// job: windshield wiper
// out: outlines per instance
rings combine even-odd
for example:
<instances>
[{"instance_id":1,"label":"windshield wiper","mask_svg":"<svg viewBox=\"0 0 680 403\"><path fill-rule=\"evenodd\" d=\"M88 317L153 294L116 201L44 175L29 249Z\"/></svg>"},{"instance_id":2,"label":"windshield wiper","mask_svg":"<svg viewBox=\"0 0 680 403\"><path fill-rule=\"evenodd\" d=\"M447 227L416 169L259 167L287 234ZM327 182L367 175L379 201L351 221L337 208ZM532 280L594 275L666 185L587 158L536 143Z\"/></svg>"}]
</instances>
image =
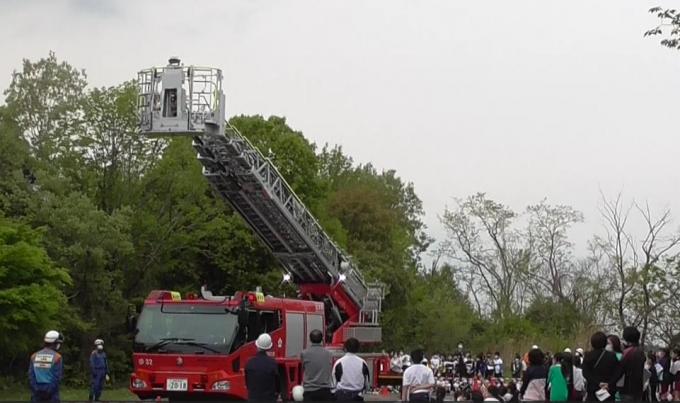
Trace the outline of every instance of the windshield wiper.
<instances>
[{"instance_id":1,"label":"windshield wiper","mask_svg":"<svg viewBox=\"0 0 680 403\"><path fill-rule=\"evenodd\" d=\"M147 352L157 350L169 344L196 346L204 349L211 352L216 353L222 353L222 352L209 346L205 343L195 342L193 338L163 338L157 343L145 349Z\"/></svg>"},{"instance_id":2,"label":"windshield wiper","mask_svg":"<svg viewBox=\"0 0 680 403\"><path fill-rule=\"evenodd\" d=\"M208 351L216 353L222 353L222 352L218 350L208 346L207 343L194 342L194 341L187 340L183 340L183 341L176 342L175 344L187 345L200 347Z\"/></svg>"},{"instance_id":3,"label":"windshield wiper","mask_svg":"<svg viewBox=\"0 0 680 403\"><path fill-rule=\"evenodd\" d=\"M168 344L173 343L178 344L186 342L191 342L195 339L189 338L176 338L170 337L168 338L164 338L160 339L160 341L153 345L144 349L148 352L151 351L158 350Z\"/></svg>"}]
</instances>

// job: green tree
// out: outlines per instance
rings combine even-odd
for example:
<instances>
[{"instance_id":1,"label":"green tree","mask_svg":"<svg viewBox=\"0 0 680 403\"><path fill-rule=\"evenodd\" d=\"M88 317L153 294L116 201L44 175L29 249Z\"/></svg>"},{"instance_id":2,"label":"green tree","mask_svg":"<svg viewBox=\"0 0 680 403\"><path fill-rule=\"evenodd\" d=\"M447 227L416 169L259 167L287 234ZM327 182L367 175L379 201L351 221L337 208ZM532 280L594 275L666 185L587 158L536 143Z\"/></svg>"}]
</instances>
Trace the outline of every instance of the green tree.
<instances>
[{"instance_id":1,"label":"green tree","mask_svg":"<svg viewBox=\"0 0 680 403\"><path fill-rule=\"evenodd\" d=\"M154 165L160 156L166 141L161 139L146 139L138 134L138 120L136 112L137 102L137 89L135 83L127 82L115 87L94 89L88 93L84 103L84 114L83 118L86 123L78 139L79 146L86 150L83 163L91 173L94 182L85 186L92 199L96 201L98 207L109 213L123 205L130 204L136 187L142 175Z\"/></svg>"},{"instance_id":2,"label":"green tree","mask_svg":"<svg viewBox=\"0 0 680 403\"><path fill-rule=\"evenodd\" d=\"M208 183L202 175L200 166L190 145L190 139L179 138L172 140L166 149L162 158L143 180L141 196L136 207L133 231L137 250L137 264L126 272L131 294L142 294L155 287L195 291L202 283L210 286L214 291L229 292L244 288L248 289L259 283L264 286L273 286L267 276L277 265L272 257L239 216L234 214L224 201L216 197Z\"/></svg>"},{"instance_id":3,"label":"green tree","mask_svg":"<svg viewBox=\"0 0 680 403\"><path fill-rule=\"evenodd\" d=\"M16 370L18 358L27 356L30 351L40 346L44 332L58 326L66 301L63 288L71 283L66 271L56 266L48 256L41 243L40 233L25 225L16 223L0 216L0 361L4 363L0 372L6 374Z\"/></svg>"},{"instance_id":4,"label":"green tree","mask_svg":"<svg viewBox=\"0 0 680 403\"><path fill-rule=\"evenodd\" d=\"M454 276L454 269L448 265L443 266L421 274L416 278L415 287L411 290L409 303L412 313L408 323L402 324L413 330L412 340L416 340L430 352L449 352L456 351L458 343L463 342L466 346L472 341L470 332L476 320L475 313L457 285Z\"/></svg>"},{"instance_id":5,"label":"green tree","mask_svg":"<svg viewBox=\"0 0 680 403\"><path fill-rule=\"evenodd\" d=\"M0 107L0 173L0 210L7 216L11 217L24 215L30 202L30 184L36 180L31 168L31 163L27 144L22 138L18 128L6 107Z\"/></svg>"},{"instance_id":6,"label":"green tree","mask_svg":"<svg viewBox=\"0 0 680 403\"><path fill-rule=\"evenodd\" d=\"M32 226L43 228L45 247L49 255L58 265L67 269L73 282L66 289L69 304L64 310L70 314L64 324L64 330L69 337L65 352L70 371L79 372L85 368L93 340L99 337L109 339L122 329L125 319L127 304L123 296L124 274L133 262L134 251L131 236L131 213L129 209L119 209L111 215L97 208L88 197L75 191L64 196L43 190L39 195L41 199L30 217ZM114 354L118 346L112 345L110 349Z\"/></svg>"},{"instance_id":7,"label":"green tree","mask_svg":"<svg viewBox=\"0 0 680 403\"><path fill-rule=\"evenodd\" d=\"M82 105L86 83L86 76L83 70L79 71L67 63L58 61L54 53L50 52L48 57L35 62L24 59L22 71L14 73L13 79L5 93L7 106L10 110L19 129L31 146L31 151L40 159L51 163L69 158L78 152L73 139L80 132L82 125ZM74 174L73 167L69 167Z\"/></svg>"},{"instance_id":8,"label":"green tree","mask_svg":"<svg viewBox=\"0 0 680 403\"><path fill-rule=\"evenodd\" d=\"M422 313L430 311L437 303L427 298L425 279L419 275L420 255L427 247L430 240L425 234L425 227L422 221L422 204L416 195L412 184L403 182L394 171L379 172L371 165L355 165L350 157L344 155L340 147L332 148L325 146L319 156L321 181L327 189L327 194L321 210L342 228L342 242L368 280L378 280L386 285L388 292L383 308L383 329L385 346L397 349L413 346L414 342L426 340L426 336L418 332L413 322L423 320ZM448 316L443 310L461 308L457 303L437 307L431 314ZM455 287L443 294L442 298L448 298L457 291ZM442 345L438 340L433 345Z\"/></svg>"},{"instance_id":9,"label":"green tree","mask_svg":"<svg viewBox=\"0 0 680 403\"><path fill-rule=\"evenodd\" d=\"M257 114L256 116L238 116L230 119L230 123L235 127L257 147L265 156L269 158L303 202L313 211L322 195L322 190L318 181L318 163L315 151L315 146L306 139L301 132L290 129L284 117L270 116L267 120Z\"/></svg>"}]
</instances>

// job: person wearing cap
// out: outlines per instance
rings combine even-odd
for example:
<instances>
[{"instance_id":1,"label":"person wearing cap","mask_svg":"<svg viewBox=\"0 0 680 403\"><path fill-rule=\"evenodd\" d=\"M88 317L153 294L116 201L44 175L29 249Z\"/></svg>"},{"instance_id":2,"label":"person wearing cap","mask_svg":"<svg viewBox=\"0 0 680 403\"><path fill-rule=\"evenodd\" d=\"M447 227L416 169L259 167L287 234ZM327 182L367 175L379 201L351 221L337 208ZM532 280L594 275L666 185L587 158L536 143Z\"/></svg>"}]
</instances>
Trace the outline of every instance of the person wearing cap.
<instances>
[{"instance_id":1,"label":"person wearing cap","mask_svg":"<svg viewBox=\"0 0 680 403\"><path fill-rule=\"evenodd\" d=\"M323 333L317 329L310 331L309 338L311 345L301 353L301 359L303 370L303 401L327 401L332 400L333 396L331 390L331 376L333 361L331 352L325 349L322 344L323 338Z\"/></svg>"},{"instance_id":2,"label":"person wearing cap","mask_svg":"<svg viewBox=\"0 0 680 403\"><path fill-rule=\"evenodd\" d=\"M574 357L574 365L577 367L581 368L583 363L584 353L584 349L582 348L577 348Z\"/></svg>"},{"instance_id":3,"label":"person wearing cap","mask_svg":"<svg viewBox=\"0 0 680 403\"><path fill-rule=\"evenodd\" d=\"M44 347L31 356L28 374L29 378L31 393L33 402L60 402L59 390L60 384L63 377L63 362L62 357L58 352L63 342L63 338L61 334L54 330L49 330L44 337Z\"/></svg>"},{"instance_id":4,"label":"person wearing cap","mask_svg":"<svg viewBox=\"0 0 680 403\"><path fill-rule=\"evenodd\" d=\"M104 387L104 382L109 380L109 372L107 356L104 350L104 343L102 339L98 339L94 341L95 349L92 351L89 359L91 372L91 385L89 399L91 401L99 401Z\"/></svg>"},{"instance_id":5,"label":"person wearing cap","mask_svg":"<svg viewBox=\"0 0 680 403\"><path fill-rule=\"evenodd\" d=\"M263 333L256 339L255 344L258 351L247 363L245 367L245 377L249 401L275 402L280 392L280 379L278 366L275 360L268 355L268 351L272 349L273 343L269 334Z\"/></svg>"}]
</instances>

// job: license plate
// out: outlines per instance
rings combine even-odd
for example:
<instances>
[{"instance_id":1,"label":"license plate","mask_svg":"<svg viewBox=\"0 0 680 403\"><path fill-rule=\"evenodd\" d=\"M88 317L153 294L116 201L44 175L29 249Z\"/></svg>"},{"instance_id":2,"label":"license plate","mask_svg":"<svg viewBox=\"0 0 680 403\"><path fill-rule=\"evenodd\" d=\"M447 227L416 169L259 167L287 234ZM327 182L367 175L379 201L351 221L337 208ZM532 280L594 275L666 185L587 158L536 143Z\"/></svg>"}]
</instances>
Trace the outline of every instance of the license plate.
<instances>
[{"instance_id":1,"label":"license plate","mask_svg":"<svg viewBox=\"0 0 680 403\"><path fill-rule=\"evenodd\" d=\"M166 390L169 391L187 391L188 389L188 383L187 379L167 379L166 382Z\"/></svg>"}]
</instances>

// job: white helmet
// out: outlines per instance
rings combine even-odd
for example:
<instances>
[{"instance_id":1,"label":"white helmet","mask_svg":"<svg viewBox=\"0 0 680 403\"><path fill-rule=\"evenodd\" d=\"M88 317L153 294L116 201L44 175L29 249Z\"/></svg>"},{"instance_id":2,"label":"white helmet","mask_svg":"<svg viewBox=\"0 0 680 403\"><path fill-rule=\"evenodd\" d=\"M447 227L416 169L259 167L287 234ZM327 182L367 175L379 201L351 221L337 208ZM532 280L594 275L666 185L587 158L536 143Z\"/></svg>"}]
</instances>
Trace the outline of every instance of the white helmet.
<instances>
[{"instance_id":1,"label":"white helmet","mask_svg":"<svg viewBox=\"0 0 680 403\"><path fill-rule=\"evenodd\" d=\"M104 345L104 341L101 339L97 339L94 341L94 345L97 346L102 345L102 346Z\"/></svg>"},{"instance_id":2,"label":"white helmet","mask_svg":"<svg viewBox=\"0 0 680 403\"><path fill-rule=\"evenodd\" d=\"M532 349L539 349L539 346L538 345L534 345L533 344Z\"/></svg>"},{"instance_id":3,"label":"white helmet","mask_svg":"<svg viewBox=\"0 0 680 403\"><path fill-rule=\"evenodd\" d=\"M292 394L294 401L303 401L304 397L304 389L302 385L297 385L292 388Z\"/></svg>"},{"instance_id":4,"label":"white helmet","mask_svg":"<svg viewBox=\"0 0 680 403\"><path fill-rule=\"evenodd\" d=\"M564 349L565 354L566 353L570 353L572 352L570 348L569 349L568 347Z\"/></svg>"},{"instance_id":5,"label":"white helmet","mask_svg":"<svg viewBox=\"0 0 680 403\"><path fill-rule=\"evenodd\" d=\"M272 340L270 335L266 333L264 333L259 336L258 337L255 342L256 347L260 350L266 351L271 349L273 345Z\"/></svg>"},{"instance_id":6,"label":"white helmet","mask_svg":"<svg viewBox=\"0 0 680 403\"><path fill-rule=\"evenodd\" d=\"M58 331L53 330L49 330L45 335L44 338L44 342L47 343L53 343L63 341L63 339Z\"/></svg>"}]
</instances>

